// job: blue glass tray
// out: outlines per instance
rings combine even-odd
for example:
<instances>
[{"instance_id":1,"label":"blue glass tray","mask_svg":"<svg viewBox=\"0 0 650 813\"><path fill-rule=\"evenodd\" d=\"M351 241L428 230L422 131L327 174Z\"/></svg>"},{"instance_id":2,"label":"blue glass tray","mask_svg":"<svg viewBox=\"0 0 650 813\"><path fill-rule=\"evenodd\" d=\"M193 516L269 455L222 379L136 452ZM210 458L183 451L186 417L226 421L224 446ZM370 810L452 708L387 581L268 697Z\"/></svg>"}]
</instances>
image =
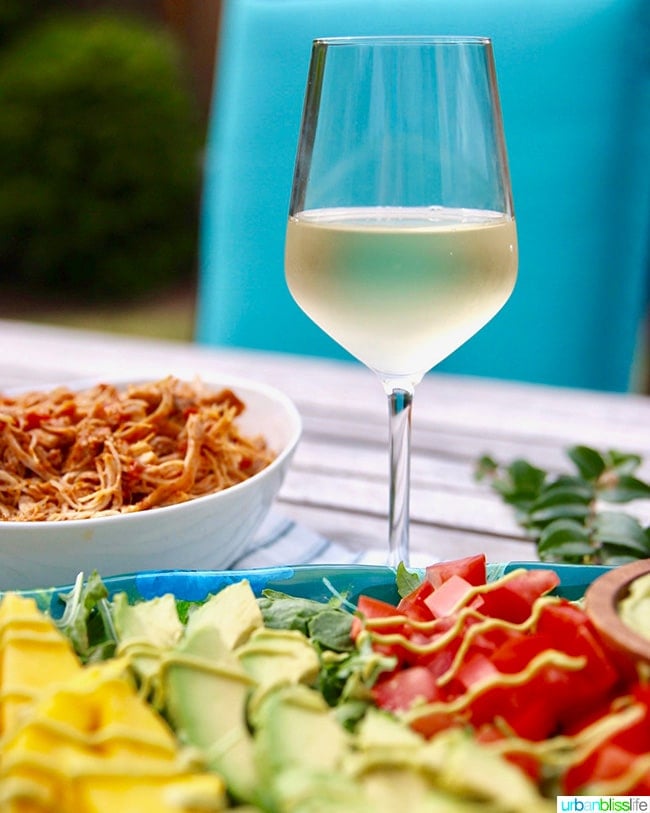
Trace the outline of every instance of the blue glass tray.
<instances>
[{"instance_id":1,"label":"blue glass tray","mask_svg":"<svg viewBox=\"0 0 650 813\"><path fill-rule=\"evenodd\" d=\"M399 600L394 569L385 566L341 565L301 565L249 570L209 571L151 571L103 578L110 595L125 591L131 601L145 600L168 593L174 594L177 598L190 601L199 601L231 584L246 578L257 596L266 588L320 601L327 601L339 593L354 604L362 593L393 603ZM534 562L510 562L488 565L488 580L493 580L517 568L538 569L553 569L558 573L561 582L555 593L572 600L580 599L591 582L610 568L601 566L556 565ZM68 586L22 593L35 597L40 607L56 617L62 612L64 604L60 597L73 588Z\"/></svg>"}]
</instances>

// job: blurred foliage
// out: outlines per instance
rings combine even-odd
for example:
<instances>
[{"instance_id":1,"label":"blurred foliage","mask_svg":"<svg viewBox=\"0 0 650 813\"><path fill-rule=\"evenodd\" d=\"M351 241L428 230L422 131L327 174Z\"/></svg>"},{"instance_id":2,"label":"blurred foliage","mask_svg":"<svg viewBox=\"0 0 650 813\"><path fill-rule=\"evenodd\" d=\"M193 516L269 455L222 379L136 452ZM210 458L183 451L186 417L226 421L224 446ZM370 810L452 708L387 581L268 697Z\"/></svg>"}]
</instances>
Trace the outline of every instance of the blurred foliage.
<instances>
[{"instance_id":1,"label":"blurred foliage","mask_svg":"<svg viewBox=\"0 0 650 813\"><path fill-rule=\"evenodd\" d=\"M27 26L33 23L42 12L44 8L43 0L0 0L0 47L4 47L13 39L20 35Z\"/></svg>"},{"instance_id":2,"label":"blurred foliage","mask_svg":"<svg viewBox=\"0 0 650 813\"><path fill-rule=\"evenodd\" d=\"M201 130L196 103L183 73L179 50L171 35L135 20L80 14L43 20L14 37L0 55L0 282L3 288L88 299L119 299L162 288L194 273L200 173Z\"/></svg>"}]
</instances>

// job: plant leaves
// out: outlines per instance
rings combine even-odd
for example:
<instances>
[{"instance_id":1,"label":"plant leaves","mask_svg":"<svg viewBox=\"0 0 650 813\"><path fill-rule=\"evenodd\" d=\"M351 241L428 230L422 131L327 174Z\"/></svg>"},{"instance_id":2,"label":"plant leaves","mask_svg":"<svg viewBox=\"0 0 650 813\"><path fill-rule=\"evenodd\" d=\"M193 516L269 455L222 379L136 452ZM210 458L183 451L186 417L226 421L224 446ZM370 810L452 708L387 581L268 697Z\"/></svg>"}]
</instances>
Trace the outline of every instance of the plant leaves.
<instances>
[{"instance_id":1,"label":"plant leaves","mask_svg":"<svg viewBox=\"0 0 650 813\"><path fill-rule=\"evenodd\" d=\"M560 491L581 496L588 502L596 498L596 489L595 484L587 482L582 478L578 476L566 475L560 475L554 480L546 484L543 490L543 494L550 494L554 492Z\"/></svg>"},{"instance_id":2,"label":"plant leaves","mask_svg":"<svg viewBox=\"0 0 650 813\"><path fill-rule=\"evenodd\" d=\"M499 467L495 460L490 455L483 455L477 461L475 469L475 479L481 481L496 474Z\"/></svg>"},{"instance_id":3,"label":"plant leaves","mask_svg":"<svg viewBox=\"0 0 650 813\"><path fill-rule=\"evenodd\" d=\"M551 523L542 530L538 542L538 549L540 552L549 550L569 544L574 544L588 547L588 552L593 552L593 547L590 541L590 535L588 529L582 524L574 520L566 519L560 519Z\"/></svg>"},{"instance_id":4,"label":"plant leaves","mask_svg":"<svg viewBox=\"0 0 650 813\"><path fill-rule=\"evenodd\" d=\"M648 535L636 518L622 512L602 511L595 517L593 525L594 537L601 546L614 546L628 552L635 552L643 557L650 556L650 549Z\"/></svg>"},{"instance_id":5,"label":"plant leaves","mask_svg":"<svg viewBox=\"0 0 650 813\"><path fill-rule=\"evenodd\" d=\"M591 544L568 541L552 548L539 552L539 557L542 562L560 562L572 564L601 564L600 553L595 551Z\"/></svg>"},{"instance_id":6,"label":"plant leaves","mask_svg":"<svg viewBox=\"0 0 650 813\"><path fill-rule=\"evenodd\" d=\"M490 478L492 489L514 508L516 521L535 539L540 557L543 561L576 563L581 562L616 564L640 558L650 558L650 527L644 529L634 517L618 512L600 510L600 503L625 503L640 499L650 499L650 484L633 475L643 461L640 455L612 450L602 452L584 445L575 445L565 451L577 470L577 474L561 474L555 477L526 461L519 458L506 467L485 454L480 460L477 479Z\"/></svg>"},{"instance_id":7,"label":"plant leaves","mask_svg":"<svg viewBox=\"0 0 650 813\"><path fill-rule=\"evenodd\" d=\"M523 460L514 460L505 470L502 476L493 478L492 487L498 491L506 502L515 505L527 505L538 497L546 478L546 472Z\"/></svg>"},{"instance_id":8,"label":"plant leaves","mask_svg":"<svg viewBox=\"0 0 650 813\"><path fill-rule=\"evenodd\" d=\"M604 545L601 550L600 557L600 563L614 567L630 563L630 562L637 561L640 557L623 548L613 545Z\"/></svg>"},{"instance_id":9,"label":"plant leaves","mask_svg":"<svg viewBox=\"0 0 650 813\"><path fill-rule=\"evenodd\" d=\"M590 504L581 498L563 494L554 495L543 501L541 505L534 505L529 512L529 522L531 526L544 526L556 520L565 519L586 520L590 513Z\"/></svg>"},{"instance_id":10,"label":"plant leaves","mask_svg":"<svg viewBox=\"0 0 650 813\"><path fill-rule=\"evenodd\" d=\"M553 522L542 530L537 544L539 557L543 561L562 561L572 563L598 562L598 553L595 548L588 529L578 521L561 519Z\"/></svg>"},{"instance_id":11,"label":"plant leaves","mask_svg":"<svg viewBox=\"0 0 650 813\"><path fill-rule=\"evenodd\" d=\"M630 475L621 475L618 479L616 483L611 486L599 489L598 496L605 501L613 503L623 503L630 502L637 499L650 499L650 484L644 482Z\"/></svg>"},{"instance_id":12,"label":"plant leaves","mask_svg":"<svg viewBox=\"0 0 650 813\"><path fill-rule=\"evenodd\" d=\"M586 446L578 445L568 449L567 454L577 468L581 476L588 481L596 481L606 467L606 463L605 459L601 453L594 449Z\"/></svg>"},{"instance_id":13,"label":"plant leaves","mask_svg":"<svg viewBox=\"0 0 650 813\"><path fill-rule=\"evenodd\" d=\"M631 453L622 453L614 450L610 450L604 454L607 466L607 468L613 470L619 474L623 475L625 474L630 475L634 473L642 463L642 459L639 455Z\"/></svg>"}]
</instances>

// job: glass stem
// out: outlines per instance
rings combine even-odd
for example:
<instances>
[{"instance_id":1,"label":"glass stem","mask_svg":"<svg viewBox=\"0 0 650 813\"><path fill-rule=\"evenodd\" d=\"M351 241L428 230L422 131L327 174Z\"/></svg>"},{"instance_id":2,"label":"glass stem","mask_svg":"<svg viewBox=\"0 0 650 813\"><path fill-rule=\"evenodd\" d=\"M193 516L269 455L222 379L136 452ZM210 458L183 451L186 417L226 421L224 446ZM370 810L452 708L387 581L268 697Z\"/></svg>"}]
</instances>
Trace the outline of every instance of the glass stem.
<instances>
[{"instance_id":1,"label":"glass stem","mask_svg":"<svg viewBox=\"0 0 650 813\"><path fill-rule=\"evenodd\" d=\"M413 389L401 386L387 389L389 405L389 444L390 478L389 519L389 549L388 564L394 568L402 561L407 567L409 563L409 512L411 421Z\"/></svg>"}]
</instances>

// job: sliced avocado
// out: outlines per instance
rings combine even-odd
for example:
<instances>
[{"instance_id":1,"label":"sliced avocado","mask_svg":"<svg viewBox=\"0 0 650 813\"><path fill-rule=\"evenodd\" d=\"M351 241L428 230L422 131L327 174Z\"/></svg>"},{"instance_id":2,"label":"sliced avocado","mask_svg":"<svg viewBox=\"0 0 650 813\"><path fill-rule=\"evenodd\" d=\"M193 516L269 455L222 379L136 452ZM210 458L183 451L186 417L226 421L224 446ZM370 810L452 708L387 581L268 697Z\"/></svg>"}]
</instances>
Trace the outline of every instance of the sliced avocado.
<instances>
[{"instance_id":1,"label":"sliced avocado","mask_svg":"<svg viewBox=\"0 0 650 813\"><path fill-rule=\"evenodd\" d=\"M176 646L182 637L184 629L179 619L176 607L176 601L173 595L168 594L135 604L129 604L128 597L125 593L119 593L112 599L112 613L113 623L121 646L132 641L145 642L159 649L167 649Z\"/></svg>"},{"instance_id":2,"label":"sliced avocado","mask_svg":"<svg viewBox=\"0 0 650 813\"><path fill-rule=\"evenodd\" d=\"M354 743L354 750L345 763L345 768L358 782L376 807L377 813L405 809L415 809L424 813L439 811L468 811L490 810L494 813L514 813L522 810L551 812L546 801L539 796L537 789L516 767L472 738L471 734L459 729L446 731L427 741L411 730L402 722L372 708L361 725Z\"/></svg>"},{"instance_id":3,"label":"sliced avocado","mask_svg":"<svg viewBox=\"0 0 650 813\"><path fill-rule=\"evenodd\" d=\"M378 752L397 750L402 755L410 751L417 751L427 742L415 731L395 717L374 707L369 707L357 731L355 741L356 748L361 751L372 750Z\"/></svg>"},{"instance_id":4,"label":"sliced avocado","mask_svg":"<svg viewBox=\"0 0 650 813\"><path fill-rule=\"evenodd\" d=\"M431 789L431 784L426 775L405 765L381 763L372 766L358 776L359 782L363 789L366 796L372 803L377 813L389 813L390 811L409 810L424 811L423 806Z\"/></svg>"},{"instance_id":5,"label":"sliced avocado","mask_svg":"<svg viewBox=\"0 0 650 813\"><path fill-rule=\"evenodd\" d=\"M451 729L438 735L426 744L422 756L422 763L437 774L437 784L443 790L486 802L490 802L499 810L516 812L523 810L546 810L546 800L542 800L534 783L517 767L495 752L477 742L468 732L460 729Z\"/></svg>"},{"instance_id":6,"label":"sliced avocado","mask_svg":"<svg viewBox=\"0 0 650 813\"><path fill-rule=\"evenodd\" d=\"M420 767L419 756L427 741L396 718L376 709L369 708L356 733L354 741L355 749L346 762L346 768L362 788L366 797L371 800L375 810L380 813L402 809L424 811L423 805L432 785L431 778Z\"/></svg>"},{"instance_id":7,"label":"sliced avocado","mask_svg":"<svg viewBox=\"0 0 650 813\"><path fill-rule=\"evenodd\" d=\"M275 809L285 813L377 813L377 808L368 798L360 786L352 780L339 772L326 772L315 769L307 770L302 767L294 767L284 771L274 779Z\"/></svg>"},{"instance_id":8,"label":"sliced avocado","mask_svg":"<svg viewBox=\"0 0 650 813\"><path fill-rule=\"evenodd\" d=\"M169 594L133 605L129 604L127 595L121 592L112 599L112 618L118 641L117 654L129 656L132 668L142 683L145 695L149 696L154 707L161 709L164 703L160 681L160 671L164 653L174 648L182 637L184 628L179 619L174 596Z\"/></svg>"},{"instance_id":9,"label":"sliced avocado","mask_svg":"<svg viewBox=\"0 0 650 813\"><path fill-rule=\"evenodd\" d=\"M200 749L208 766L222 775L234 796L245 801L254 801L258 782L254 758L253 741L246 722L246 704L249 691L254 684L237 659L227 648L217 627L196 626L184 638L175 651L168 656L164 677L168 717L182 740Z\"/></svg>"},{"instance_id":10,"label":"sliced avocado","mask_svg":"<svg viewBox=\"0 0 650 813\"><path fill-rule=\"evenodd\" d=\"M311 683L316 679L319 669L319 660L317 652L309 641L301 632L261 628L254 631L246 643L236 649L235 653L245 670L255 681L257 685L249 701L249 717L255 725L260 706L267 694L275 688L286 685L294 685L302 682Z\"/></svg>"},{"instance_id":11,"label":"sliced avocado","mask_svg":"<svg viewBox=\"0 0 650 813\"><path fill-rule=\"evenodd\" d=\"M247 579L229 585L218 593L210 597L206 602L195 609L189 616L186 634L190 634L199 627L210 626L216 627L220 632L223 640L228 648L232 649L244 643L255 629L263 626L263 619L255 596Z\"/></svg>"},{"instance_id":12,"label":"sliced avocado","mask_svg":"<svg viewBox=\"0 0 650 813\"><path fill-rule=\"evenodd\" d=\"M280 688L268 695L260 710L256 735L256 755L262 781L272 782L276 776L289 769L296 768L306 772L315 771L326 773L336 771L347 752L349 736L336 720L331 710L318 692L302 684Z\"/></svg>"}]
</instances>

